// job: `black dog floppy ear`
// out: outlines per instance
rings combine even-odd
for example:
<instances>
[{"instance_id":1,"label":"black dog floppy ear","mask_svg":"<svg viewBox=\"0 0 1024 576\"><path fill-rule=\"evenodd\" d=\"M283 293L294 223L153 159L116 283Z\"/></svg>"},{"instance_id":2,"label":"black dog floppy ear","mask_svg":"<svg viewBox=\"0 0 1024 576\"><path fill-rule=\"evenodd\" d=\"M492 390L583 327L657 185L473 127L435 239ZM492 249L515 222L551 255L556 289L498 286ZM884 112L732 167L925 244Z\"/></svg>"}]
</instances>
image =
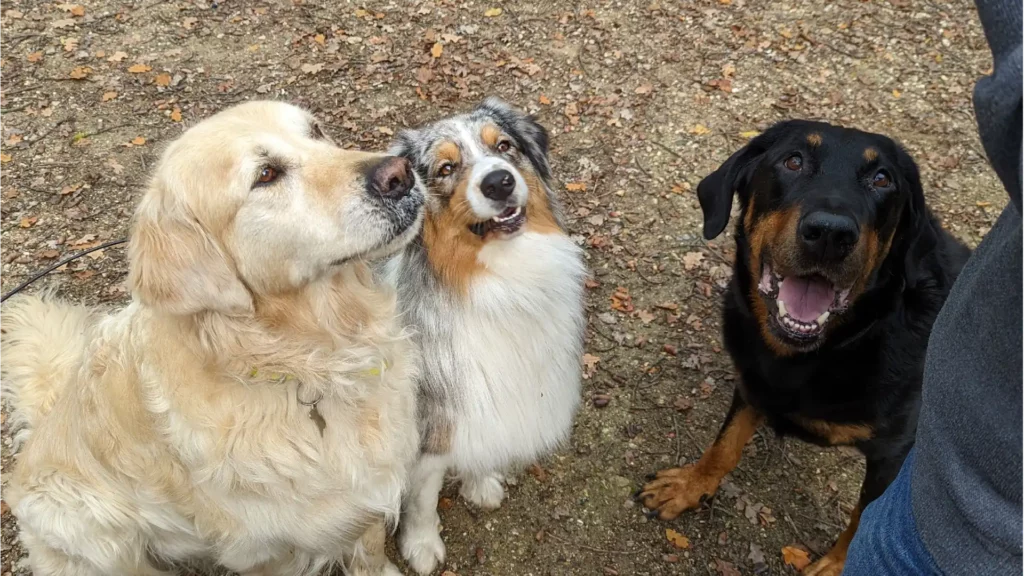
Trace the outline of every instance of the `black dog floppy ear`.
<instances>
[{"instance_id":1,"label":"black dog floppy ear","mask_svg":"<svg viewBox=\"0 0 1024 576\"><path fill-rule=\"evenodd\" d=\"M516 146L527 158L531 163L536 171L545 181L550 180L550 168L548 160L549 144L549 137L546 129L538 123L534 117L515 110L498 97L489 97L476 107L476 111L484 112L493 118L505 132L509 134L516 142Z\"/></svg>"},{"instance_id":2,"label":"black dog floppy ear","mask_svg":"<svg viewBox=\"0 0 1024 576\"><path fill-rule=\"evenodd\" d=\"M718 236L724 229L729 219L734 193L742 191L748 183L756 162L786 131L799 121L787 121L776 124L752 140L745 146L733 154L716 170L701 181L697 191L704 218L703 234L708 241Z\"/></svg>"},{"instance_id":3,"label":"black dog floppy ear","mask_svg":"<svg viewBox=\"0 0 1024 576\"><path fill-rule=\"evenodd\" d=\"M704 219L703 234L706 239L710 240L721 234L729 220L735 191L745 186L753 161L764 151L752 142L731 156L717 169L699 183L697 192Z\"/></svg>"}]
</instances>

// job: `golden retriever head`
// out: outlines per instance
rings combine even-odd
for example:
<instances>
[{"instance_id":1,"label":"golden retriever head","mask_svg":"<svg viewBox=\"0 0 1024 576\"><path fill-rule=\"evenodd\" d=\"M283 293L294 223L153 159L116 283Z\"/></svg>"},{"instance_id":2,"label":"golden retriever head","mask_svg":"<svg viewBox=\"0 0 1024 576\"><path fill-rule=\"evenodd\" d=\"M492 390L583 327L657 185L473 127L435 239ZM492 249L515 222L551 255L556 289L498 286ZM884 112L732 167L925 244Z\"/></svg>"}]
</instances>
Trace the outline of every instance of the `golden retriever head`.
<instances>
[{"instance_id":1,"label":"golden retriever head","mask_svg":"<svg viewBox=\"0 0 1024 576\"><path fill-rule=\"evenodd\" d=\"M147 305L175 314L191 314L209 309L233 315L251 312L259 298L301 289L352 261L387 255L403 246L416 235L422 218L423 190L407 160L398 157L343 150L326 138L315 118L300 108L280 102L260 101L240 105L219 113L189 129L165 150L148 190L137 209L130 245L130 285L135 298Z\"/></svg>"}]
</instances>

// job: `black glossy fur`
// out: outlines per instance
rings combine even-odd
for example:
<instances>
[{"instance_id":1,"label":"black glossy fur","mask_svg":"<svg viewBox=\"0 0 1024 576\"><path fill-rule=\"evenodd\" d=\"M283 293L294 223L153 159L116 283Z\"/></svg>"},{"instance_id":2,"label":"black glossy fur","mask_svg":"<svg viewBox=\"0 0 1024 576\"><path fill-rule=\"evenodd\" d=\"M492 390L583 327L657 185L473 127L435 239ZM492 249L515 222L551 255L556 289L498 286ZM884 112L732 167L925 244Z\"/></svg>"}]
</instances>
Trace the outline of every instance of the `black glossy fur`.
<instances>
[{"instance_id":1,"label":"black glossy fur","mask_svg":"<svg viewBox=\"0 0 1024 576\"><path fill-rule=\"evenodd\" d=\"M917 166L904 150L887 137L815 122L793 121L777 124L754 140L701 182L698 191L705 218L705 236L716 237L727 224L734 190L742 210L735 229L737 251L731 284L725 296L723 317L724 343L741 375L723 431L734 414L747 404L757 410L779 434L791 435L826 446L829 440L795 421L791 415L836 424L865 425L871 429L871 438L852 442L867 457L867 473L861 492L860 508L877 498L893 479L914 442L926 348L931 327L959 271L969 255L969 250L941 228L925 203ZM882 232L895 225L889 254L868 274L866 286L815 350L783 353L768 344L751 303L760 296L750 267L751 245L744 223L748 210L754 210L753 221L772 211L820 205L831 196L830 202L846 203L864 228ZM876 194L869 180L880 169L888 171L894 182L894 193ZM790 178L781 164L794 151L804 155L805 174ZM809 145L811 133L820 136L820 145ZM877 151L877 158L869 162L866 147Z\"/></svg>"}]
</instances>

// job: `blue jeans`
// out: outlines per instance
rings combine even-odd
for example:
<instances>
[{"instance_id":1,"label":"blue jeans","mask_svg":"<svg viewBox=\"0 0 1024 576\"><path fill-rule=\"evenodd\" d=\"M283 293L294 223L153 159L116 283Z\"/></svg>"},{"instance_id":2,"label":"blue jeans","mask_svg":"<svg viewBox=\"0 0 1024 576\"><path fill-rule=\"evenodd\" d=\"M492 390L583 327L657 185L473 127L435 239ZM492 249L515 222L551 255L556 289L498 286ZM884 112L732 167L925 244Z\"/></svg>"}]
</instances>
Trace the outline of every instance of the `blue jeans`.
<instances>
[{"instance_id":1,"label":"blue jeans","mask_svg":"<svg viewBox=\"0 0 1024 576\"><path fill-rule=\"evenodd\" d=\"M922 542L914 519L911 498L911 471L914 459L913 449L905 460L897 477L884 493L864 510L858 529L848 551L843 576L885 576L942 575Z\"/></svg>"}]
</instances>

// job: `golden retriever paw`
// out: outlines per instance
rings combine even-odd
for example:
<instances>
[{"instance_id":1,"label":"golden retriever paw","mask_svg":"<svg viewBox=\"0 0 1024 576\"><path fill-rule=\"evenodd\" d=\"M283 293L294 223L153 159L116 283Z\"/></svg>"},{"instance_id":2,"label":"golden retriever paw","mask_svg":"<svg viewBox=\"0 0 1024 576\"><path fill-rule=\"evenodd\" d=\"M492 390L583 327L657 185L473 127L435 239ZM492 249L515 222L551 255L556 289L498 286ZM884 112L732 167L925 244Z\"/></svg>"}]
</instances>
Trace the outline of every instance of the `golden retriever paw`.
<instances>
[{"instance_id":1,"label":"golden retriever paw","mask_svg":"<svg viewBox=\"0 0 1024 576\"><path fill-rule=\"evenodd\" d=\"M657 473L654 479L647 483L637 495L637 499L650 511L649 515L658 517L662 520L670 520L675 518L683 511L698 507L703 499L712 496L717 489L720 479L706 474L695 465L682 468L675 468L663 470Z\"/></svg>"},{"instance_id":2,"label":"golden retriever paw","mask_svg":"<svg viewBox=\"0 0 1024 576\"><path fill-rule=\"evenodd\" d=\"M801 574L805 576L840 576L843 570L845 562L845 556L841 558L835 555L830 552L820 559L804 569Z\"/></svg>"},{"instance_id":3,"label":"golden retriever paw","mask_svg":"<svg viewBox=\"0 0 1024 576\"><path fill-rule=\"evenodd\" d=\"M429 528L403 530L399 542L401 554L411 568L421 576L426 576L433 573L438 567L444 563L446 552L444 543L436 527L427 527Z\"/></svg>"}]
</instances>

